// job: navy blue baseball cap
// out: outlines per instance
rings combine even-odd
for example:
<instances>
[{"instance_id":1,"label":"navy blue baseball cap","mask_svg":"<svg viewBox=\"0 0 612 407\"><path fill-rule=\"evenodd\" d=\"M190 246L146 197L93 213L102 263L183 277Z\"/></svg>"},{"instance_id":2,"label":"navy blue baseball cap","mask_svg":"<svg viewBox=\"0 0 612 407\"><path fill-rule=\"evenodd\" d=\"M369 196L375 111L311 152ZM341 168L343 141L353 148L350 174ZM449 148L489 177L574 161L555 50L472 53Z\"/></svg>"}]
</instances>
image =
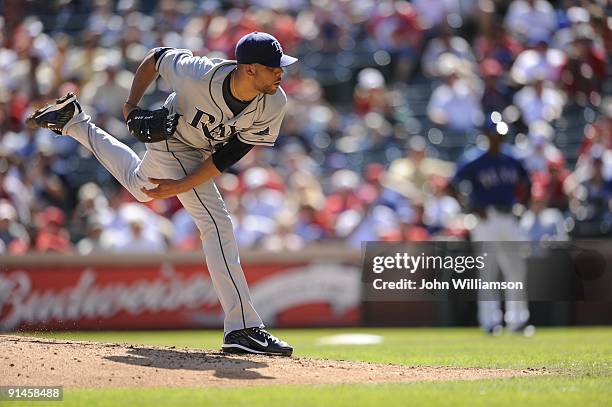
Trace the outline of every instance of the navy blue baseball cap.
<instances>
[{"instance_id":1,"label":"navy blue baseball cap","mask_svg":"<svg viewBox=\"0 0 612 407\"><path fill-rule=\"evenodd\" d=\"M257 63L269 67L284 67L292 64L298 61L297 58L284 54L280 42L273 36L267 33L259 32L252 32L242 37L237 43L235 51L236 55L236 59L239 64L248 64Z\"/></svg>"}]
</instances>

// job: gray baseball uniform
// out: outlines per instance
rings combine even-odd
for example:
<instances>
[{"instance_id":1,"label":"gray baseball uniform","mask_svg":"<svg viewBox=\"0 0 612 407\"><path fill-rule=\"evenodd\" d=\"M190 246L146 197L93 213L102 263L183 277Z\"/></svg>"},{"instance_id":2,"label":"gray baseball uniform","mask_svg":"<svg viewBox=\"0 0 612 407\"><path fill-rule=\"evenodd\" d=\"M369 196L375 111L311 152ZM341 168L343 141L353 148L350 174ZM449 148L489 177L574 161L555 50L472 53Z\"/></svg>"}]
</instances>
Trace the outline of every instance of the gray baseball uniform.
<instances>
[{"instance_id":1,"label":"gray baseball uniform","mask_svg":"<svg viewBox=\"0 0 612 407\"><path fill-rule=\"evenodd\" d=\"M147 150L142 160L128 147L92 123L90 117L83 112L74 117L63 129L63 133L74 138L91 151L94 155L114 177L140 201L144 202L151 199L141 191L141 187L154 188L147 178L180 179L193 172L219 148L234 137L247 144L271 146L275 143L286 108L287 97L281 88L273 95L260 94L240 113L235 116L225 102L222 93L223 80L237 67L235 61L194 57L190 51L181 49L166 51L156 63L156 69L162 77L169 82L174 91L164 103L168 109L181 115L175 135L167 141L146 144ZM238 250L229 213L212 179L190 191L178 195L179 200L194 220L200 232L207 265L225 315L224 326L225 332L251 327L263 327L262 320L254 309L247 284L240 263Z\"/></svg>"}]
</instances>

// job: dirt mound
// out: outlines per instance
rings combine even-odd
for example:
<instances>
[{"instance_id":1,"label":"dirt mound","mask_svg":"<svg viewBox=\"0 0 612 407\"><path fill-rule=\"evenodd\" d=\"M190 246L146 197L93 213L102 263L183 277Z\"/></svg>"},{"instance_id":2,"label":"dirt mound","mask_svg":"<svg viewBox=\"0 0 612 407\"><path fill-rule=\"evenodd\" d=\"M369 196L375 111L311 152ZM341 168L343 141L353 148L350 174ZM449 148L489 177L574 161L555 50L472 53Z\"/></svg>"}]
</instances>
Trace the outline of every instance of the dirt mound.
<instances>
[{"instance_id":1,"label":"dirt mound","mask_svg":"<svg viewBox=\"0 0 612 407\"><path fill-rule=\"evenodd\" d=\"M242 355L227 355L217 351L74 341L67 341L5 335L0 335L0 385L62 385L66 388L151 387L209 387L287 384L320 384L468 380L544 374L542 370L523 370L406 366L360 362L315 359L296 357L290 358Z\"/></svg>"}]
</instances>

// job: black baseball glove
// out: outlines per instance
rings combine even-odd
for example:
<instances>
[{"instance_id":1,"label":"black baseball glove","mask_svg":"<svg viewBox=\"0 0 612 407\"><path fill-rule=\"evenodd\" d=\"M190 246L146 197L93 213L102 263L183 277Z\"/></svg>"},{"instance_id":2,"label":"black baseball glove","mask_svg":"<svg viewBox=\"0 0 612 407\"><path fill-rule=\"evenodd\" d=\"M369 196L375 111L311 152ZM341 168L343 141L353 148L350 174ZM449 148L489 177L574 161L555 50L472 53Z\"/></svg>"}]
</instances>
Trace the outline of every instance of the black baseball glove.
<instances>
[{"instance_id":1,"label":"black baseball glove","mask_svg":"<svg viewBox=\"0 0 612 407\"><path fill-rule=\"evenodd\" d=\"M171 136L175 132L180 115L176 114L170 115L168 109L164 107L163 108L151 111L149 110L135 109L130 112L127 118L126 122L129 132L140 141L144 143L153 143L165 140Z\"/></svg>"}]
</instances>

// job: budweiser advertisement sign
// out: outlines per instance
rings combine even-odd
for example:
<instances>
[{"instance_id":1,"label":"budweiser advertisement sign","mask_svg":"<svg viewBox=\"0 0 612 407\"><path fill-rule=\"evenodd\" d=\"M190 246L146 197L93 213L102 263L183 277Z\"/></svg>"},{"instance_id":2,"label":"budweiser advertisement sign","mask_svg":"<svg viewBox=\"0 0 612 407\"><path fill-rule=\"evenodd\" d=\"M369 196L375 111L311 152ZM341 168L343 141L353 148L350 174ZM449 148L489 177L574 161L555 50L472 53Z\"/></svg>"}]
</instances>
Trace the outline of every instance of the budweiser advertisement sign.
<instances>
[{"instance_id":1,"label":"budweiser advertisement sign","mask_svg":"<svg viewBox=\"0 0 612 407\"><path fill-rule=\"evenodd\" d=\"M223 314L209 275L203 263L185 264L160 263L153 265L99 265L91 266L75 264L61 265L20 265L3 266L0 272L0 331L26 330L87 329L141 329L222 327ZM265 323L271 326L301 326L356 325L360 319L360 271L358 267L331 262L325 263L243 265L254 302Z\"/></svg>"}]
</instances>

